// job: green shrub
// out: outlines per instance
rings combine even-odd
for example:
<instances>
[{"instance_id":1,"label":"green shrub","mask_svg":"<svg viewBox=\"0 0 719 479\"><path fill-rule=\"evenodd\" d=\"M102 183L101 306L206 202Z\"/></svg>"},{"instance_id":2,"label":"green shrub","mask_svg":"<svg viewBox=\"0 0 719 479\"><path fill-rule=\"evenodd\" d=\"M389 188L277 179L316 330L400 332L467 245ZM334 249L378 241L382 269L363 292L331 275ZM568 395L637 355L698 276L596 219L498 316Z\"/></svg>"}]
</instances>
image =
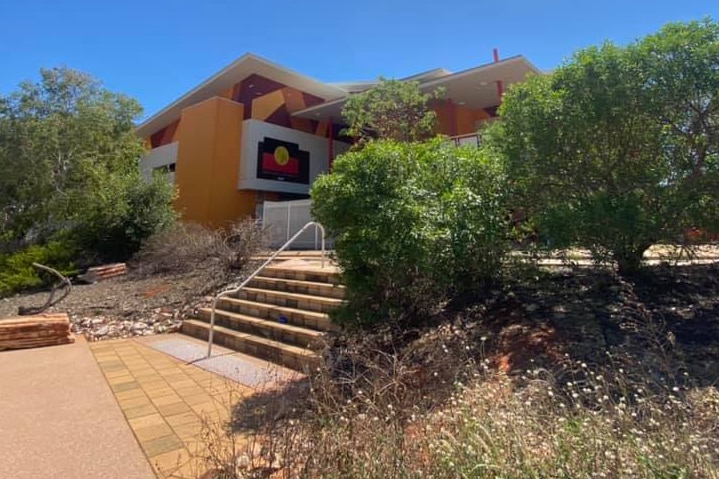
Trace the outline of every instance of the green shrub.
<instances>
[{"instance_id":1,"label":"green shrub","mask_svg":"<svg viewBox=\"0 0 719 479\"><path fill-rule=\"evenodd\" d=\"M141 116L141 107L135 100L105 89L100 82L86 74L66 68L42 69L40 82L25 82L14 92L6 96L0 94L0 246L12 251L19 244L44 244L56 235L71 232L82 249L83 257L95 261L124 260L139 248L143 240L171 223L174 218L172 209L173 189L164 178L159 177L148 183L141 177L138 159L144 152L143 140L135 133L136 120Z\"/></svg>"},{"instance_id":2,"label":"green shrub","mask_svg":"<svg viewBox=\"0 0 719 479\"><path fill-rule=\"evenodd\" d=\"M70 275L76 272L73 261L77 251L76 247L68 240L56 240L43 245L33 245L12 254L0 255L0 297L9 295L21 291L46 286L57 279L42 273L32 266L32 263L39 263L53 268L66 275Z\"/></svg>"},{"instance_id":3,"label":"green shrub","mask_svg":"<svg viewBox=\"0 0 719 479\"><path fill-rule=\"evenodd\" d=\"M614 260L620 272L632 273L640 267L645 251L654 244L679 242L692 226L711 231L716 230L719 206L719 137L716 133L719 111L715 106L719 100L719 24L708 21L666 25L660 32L626 46L619 46L609 43L580 51L550 75L534 76L512 87L504 97L500 111L501 121L493 124L485 138L506 158L508 176L516 187L517 209L523 211L555 248L580 247L590 249L596 261Z\"/></svg>"},{"instance_id":4,"label":"green shrub","mask_svg":"<svg viewBox=\"0 0 719 479\"><path fill-rule=\"evenodd\" d=\"M98 256L98 260L106 261L125 260L140 249L143 242L152 235L168 228L174 223L176 216L172 206L175 191L172 185L161 175L157 175L149 182L142 179L138 173L123 176L117 175L111 181L107 180L105 186L100 194L88 199L84 216L74 228L74 234L85 251Z\"/></svg>"},{"instance_id":5,"label":"green shrub","mask_svg":"<svg viewBox=\"0 0 719 479\"><path fill-rule=\"evenodd\" d=\"M399 321L409 325L418 323L442 301L457 294L477 291L496 278L509 242L505 204L504 175L501 166L477 148L454 148L437 140L420 144L405 144L386 141L371 142L364 149L344 154L335 161L332 174L319 177L312 187L313 214L334 239L337 258L348 292L348 305L337 313L336 319L343 324L369 325L386 320Z\"/></svg>"}]
</instances>

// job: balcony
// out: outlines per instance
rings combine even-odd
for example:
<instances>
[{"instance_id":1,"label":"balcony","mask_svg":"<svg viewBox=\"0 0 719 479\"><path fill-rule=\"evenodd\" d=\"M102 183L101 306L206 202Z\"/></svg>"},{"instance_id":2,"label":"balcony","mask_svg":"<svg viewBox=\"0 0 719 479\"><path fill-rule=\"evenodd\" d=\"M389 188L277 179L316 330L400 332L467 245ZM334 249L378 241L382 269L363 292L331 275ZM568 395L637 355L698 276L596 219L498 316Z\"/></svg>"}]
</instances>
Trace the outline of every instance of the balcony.
<instances>
[{"instance_id":1,"label":"balcony","mask_svg":"<svg viewBox=\"0 0 719 479\"><path fill-rule=\"evenodd\" d=\"M148 180L152 177L153 172L158 171L166 174L168 181L174 184L175 168L178 151L178 143L174 142L163 146L158 147L148 151L140 160L140 168L143 176Z\"/></svg>"},{"instance_id":2,"label":"balcony","mask_svg":"<svg viewBox=\"0 0 719 479\"><path fill-rule=\"evenodd\" d=\"M449 141L453 143L458 147L466 145L470 145L476 147L480 146L480 136L476 133L471 134L460 135L449 137Z\"/></svg>"}]
</instances>

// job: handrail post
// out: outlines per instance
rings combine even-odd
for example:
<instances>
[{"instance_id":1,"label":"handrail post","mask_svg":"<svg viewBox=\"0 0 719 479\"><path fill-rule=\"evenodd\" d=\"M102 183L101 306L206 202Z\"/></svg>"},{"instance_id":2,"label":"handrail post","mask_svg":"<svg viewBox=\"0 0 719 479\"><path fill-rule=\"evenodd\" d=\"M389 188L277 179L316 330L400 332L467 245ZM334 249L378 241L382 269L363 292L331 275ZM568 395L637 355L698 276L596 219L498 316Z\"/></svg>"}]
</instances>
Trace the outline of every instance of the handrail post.
<instances>
[{"instance_id":1,"label":"handrail post","mask_svg":"<svg viewBox=\"0 0 719 479\"><path fill-rule=\"evenodd\" d=\"M321 233L321 268L324 268L326 251L325 250L325 231L323 226L317 222L308 222L280 248L274 253L259 267L243 281L240 285L235 288L222 291L213 299L211 311L210 324L210 329L208 335L208 341L207 358L210 358L214 339L214 330L216 310L217 304L221 298L231 294L236 294L243 288L253 279L281 253L286 249L305 231L311 226L315 226L315 232L319 229Z\"/></svg>"},{"instance_id":2,"label":"handrail post","mask_svg":"<svg viewBox=\"0 0 719 479\"><path fill-rule=\"evenodd\" d=\"M325 232L324 227L317 223L315 229L316 232L318 228L319 229L321 230L321 268L324 269L325 261Z\"/></svg>"}]
</instances>

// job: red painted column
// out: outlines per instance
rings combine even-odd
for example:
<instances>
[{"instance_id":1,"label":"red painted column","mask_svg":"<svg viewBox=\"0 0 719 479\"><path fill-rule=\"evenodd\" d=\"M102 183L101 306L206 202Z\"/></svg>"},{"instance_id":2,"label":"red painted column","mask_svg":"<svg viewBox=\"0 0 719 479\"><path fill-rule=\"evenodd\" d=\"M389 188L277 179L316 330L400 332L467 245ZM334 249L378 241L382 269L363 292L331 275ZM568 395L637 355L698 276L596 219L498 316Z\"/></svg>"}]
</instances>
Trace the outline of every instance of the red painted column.
<instances>
[{"instance_id":1,"label":"red painted column","mask_svg":"<svg viewBox=\"0 0 719 479\"><path fill-rule=\"evenodd\" d=\"M498 94L500 104L502 99L503 93L503 84L501 80L497 82L497 92ZM496 63L500 61L499 56L499 52L497 48L493 48L493 54L494 62Z\"/></svg>"},{"instance_id":2,"label":"red painted column","mask_svg":"<svg viewBox=\"0 0 719 479\"><path fill-rule=\"evenodd\" d=\"M450 98L448 101L448 107L450 119L450 136L454 137L458 134L457 129L457 117L456 119L457 114L454 102Z\"/></svg>"},{"instance_id":3,"label":"red painted column","mask_svg":"<svg viewBox=\"0 0 719 479\"><path fill-rule=\"evenodd\" d=\"M333 124L332 117L329 117L328 124L328 144L329 166L329 170L331 173L334 159L333 140Z\"/></svg>"}]
</instances>

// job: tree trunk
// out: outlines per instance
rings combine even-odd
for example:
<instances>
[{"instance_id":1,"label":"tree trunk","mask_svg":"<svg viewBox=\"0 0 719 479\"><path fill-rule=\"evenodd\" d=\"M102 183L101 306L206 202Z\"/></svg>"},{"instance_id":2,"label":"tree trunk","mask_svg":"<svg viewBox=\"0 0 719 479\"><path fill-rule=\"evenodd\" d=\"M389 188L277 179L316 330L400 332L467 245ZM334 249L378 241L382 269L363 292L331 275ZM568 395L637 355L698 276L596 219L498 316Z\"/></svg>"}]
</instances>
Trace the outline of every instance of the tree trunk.
<instances>
[{"instance_id":1,"label":"tree trunk","mask_svg":"<svg viewBox=\"0 0 719 479\"><path fill-rule=\"evenodd\" d=\"M623 276L629 276L638 272L642 268L643 256L644 252L652 245L640 245L637 249L618 251L614 253L614 259L616 260L619 274Z\"/></svg>"}]
</instances>

